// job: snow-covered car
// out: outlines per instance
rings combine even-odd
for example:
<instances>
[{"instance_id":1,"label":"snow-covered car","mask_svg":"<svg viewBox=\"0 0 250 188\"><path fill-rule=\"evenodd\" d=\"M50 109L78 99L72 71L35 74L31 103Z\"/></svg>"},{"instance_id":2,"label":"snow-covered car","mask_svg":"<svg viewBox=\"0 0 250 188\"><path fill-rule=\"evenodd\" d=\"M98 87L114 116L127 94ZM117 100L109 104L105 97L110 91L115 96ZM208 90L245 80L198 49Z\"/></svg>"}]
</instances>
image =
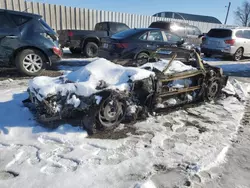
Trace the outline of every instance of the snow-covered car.
<instances>
[{"instance_id":1,"label":"snow-covered car","mask_svg":"<svg viewBox=\"0 0 250 188\"><path fill-rule=\"evenodd\" d=\"M54 78L42 76L37 77L30 81L28 89L29 97L24 103L35 110L38 120L43 123L49 126L57 125L51 123L59 120L77 118L82 120L83 125L87 130L92 131L94 126L97 127L112 128L120 124L126 117L134 120L151 112L199 100L213 100L218 97L223 87L226 85L227 79L220 68L213 67L203 62L198 54L194 52L194 56L189 62L185 63L175 60L176 55L173 56L171 60L166 60L160 59L147 63L140 67L126 67L116 64L104 59L97 59L76 71L59 77ZM191 51L185 50L189 53Z\"/></svg>"}]
</instances>

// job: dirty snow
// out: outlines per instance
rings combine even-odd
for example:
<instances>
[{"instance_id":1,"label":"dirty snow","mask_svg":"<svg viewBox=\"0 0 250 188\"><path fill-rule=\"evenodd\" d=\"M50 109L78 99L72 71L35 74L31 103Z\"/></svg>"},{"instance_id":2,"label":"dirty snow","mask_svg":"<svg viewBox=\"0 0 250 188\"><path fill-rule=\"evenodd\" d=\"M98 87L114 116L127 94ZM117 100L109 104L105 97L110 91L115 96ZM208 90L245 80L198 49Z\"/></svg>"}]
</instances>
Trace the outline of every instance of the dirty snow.
<instances>
[{"instance_id":1,"label":"dirty snow","mask_svg":"<svg viewBox=\"0 0 250 188\"><path fill-rule=\"evenodd\" d=\"M167 114L149 118L145 121L137 123L132 127L136 128L136 135L130 134L125 138L116 140L87 138L87 133L78 127L73 127L67 124L63 125L56 129L52 130L41 127L35 120L33 115L27 108L23 106L21 101L27 97L26 89L28 84L25 80L5 83L0 83L0 112L1 116L0 123L0 188L15 188L51 187L55 188L74 187L104 187L115 188L119 187L144 188L160 187L169 185L174 186L176 181L181 188L188 178L202 178L196 175L222 163L226 160L226 153L239 128L241 118L244 112L244 103L239 101L234 97L229 97L214 103L205 103L195 107L171 112ZM244 91L248 88L248 84L238 82Z\"/></svg>"},{"instance_id":2,"label":"dirty snow","mask_svg":"<svg viewBox=\"0 0 250 188\"><path fill-rule=\"evenodd\" d=\"M154 75L154 73L150 71L138 68L128 67L124 67L120 65L115 64L107 60L100 58L83 67L76 71L70 73L60 78L55 78L47 77L43 76L37 77L30 81L29 86L30 90L36 93L35 90L37 91L36 97L41 100L49 95L54 95L60 92L63 97L69 93L74 93L79 96L89 96L100 91L95 88L100 84L101 81L105 81L109 87L106 88L123 91L127 91L130 89L128 82L129 80L134 81L139 80L150 77L152 75ZM74 83L67 83L68 80Z\"/></svg>"}]
</instances>

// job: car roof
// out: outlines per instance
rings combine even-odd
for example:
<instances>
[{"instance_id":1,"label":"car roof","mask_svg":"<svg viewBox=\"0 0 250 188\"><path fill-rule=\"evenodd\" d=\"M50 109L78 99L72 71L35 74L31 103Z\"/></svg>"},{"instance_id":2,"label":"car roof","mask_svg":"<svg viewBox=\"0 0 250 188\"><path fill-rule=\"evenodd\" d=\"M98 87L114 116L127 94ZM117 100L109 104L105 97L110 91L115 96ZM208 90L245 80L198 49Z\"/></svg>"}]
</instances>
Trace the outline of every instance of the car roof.
<instances>
[{"instance_id":1,"label":"car roof","mask_svg":"<svg viewBox=\"0 0 250 188\"><path fill-rule=\"evenodd\" d=\"M133 28L136 30L140 31L144 31L157 30L163 30L165 29L155 28Z\"/></svg>"},{"instance_id":2,"label":"car roof","mask_svg":"<svg viewBox=\"0 0 250 188\"><path fill-rule=\"evenodd\" d=\"M0 12L6 12L15 14L20 15L31 17L37 18L41 18L43 16L36 14L25 12L17 11L2 9L0 9Z\"/></svg>"},{"instance_id":3,"label":"car roof","mask_svg":"<svg viewBox=\"0 0 250 188\"><path fill-rule=\"evenodd\" d=\"M110 23L121 24L125 24L126 26L126 24L121 22L107 21L102 21L104 22L99 22L96 24L106 23Z\"/></svg>"}]
</instances>

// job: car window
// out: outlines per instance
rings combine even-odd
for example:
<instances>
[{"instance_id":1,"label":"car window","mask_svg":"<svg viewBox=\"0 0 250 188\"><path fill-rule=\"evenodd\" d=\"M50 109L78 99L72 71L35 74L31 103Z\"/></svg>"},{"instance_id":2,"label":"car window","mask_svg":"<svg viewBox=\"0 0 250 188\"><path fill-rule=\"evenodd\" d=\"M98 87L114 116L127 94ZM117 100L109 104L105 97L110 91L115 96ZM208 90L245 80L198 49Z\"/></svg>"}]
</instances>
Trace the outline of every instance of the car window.
<instances>
[{"instance_id":1,"label":"car window","mask_svg":"<svg viewBox=\"0 0 250 188\"><path fill-rule=\"evenodd\" d=\"M141 40L147 40L148 34L150 32L147 32L145 33L138 38Z\"/></svg>"},{"instance_id":2,"label":"car window","mask_svg":"<svg viewBox=\"0 0 250 188\"><path fill-rule=\"evenodd\" d=\"M244 31L240 30L238 31L237 31L235 35L236 35L237 38L245 38L243 36L243 32Z\"/></svg>"},{"instance_id":3,"label":"car window","mask_svg":"<svg viewBox=\"0 0 250 188\"><path fill-rule=\"evenodd\" d=\"M137 34L139 31L140 33L140 30L134 29L129 29L115 34L114 35L113 34L111 38L117 38L122 39L130 37Z\"/></svg>"},{"instance_id":4,"label":"car window","mask_svg":"<svg viewBox=\"0 0 250 188\"><path fill-rule=\"evenodd\" d=\"M201 34L201 32L197 27L193 26L186 26L186 29L187 35L196 35L197 36Z\"/></svg>"},{"instance_id":5,"label":"car window","mask_svg":"<svg viewBox=\"0 0 250 188\"><path fill-rule=\"evenodd\" d=\"M4 14L5 13L0 13L0 29L5 29L12 28L12 25L8 19Z\"/></svg>"},{"instance_id":6,"label":"car window","mask_svg":"<svg viewBox=\"0 0 250 188\"><path fill-rule=\"evenodd\" d=\"M116 23L110 23L110 31L114 33L117 33L122 31L127 30L130 28L124 24Z\"/></svg>"},{"instance_id":7,"label":"car window","mask_svg":"<svg viewBox=\"0 0 250 188\"><path fill-rule=\"evenodd\" d=\"M95 29L96 30L103 31L107 31L108 29L107 23L106 22L104 23L100 23L96 24Z\"/></svg>"},{"instance_id":8,"label":"car window","mask_svg":"<svg viewBox=\"0 0 250 188\"><path fill-rule=\"evenodd\" d=\"M167 42L172 43L178 43L176 42L181 41L181 38L178 36L168 32L164 32L166 36Z\"/></svg>"},{"instance_id":9,"label":"car window","mask_svg":"<svg viewBox=\"0 0 250 188\"><path fill-rule=\"evenodd\" d=\"M147 40L150 41L162 41L163 43L163 37L161 31L151 31L148 35L148 36Z\"/></svg>"},{"instance_id":10,"label":"car window","mask_svg":"<svg viewBox=\"0 0 250 188\"><path fill-rule=\"evenodd\" d=\"M231 37L232 35L232 30L226 29L211 29L207 34L208 37L221 38Z\"/></svg>"},{"instance_id":11,"label":"car window","mask_svg":"<svg viewBox=\"0 0 250 188\"><path fill-rule=\"evenodd\" d=\"M243 37L247 39L250 39L250 30L244 30L243 33Z\"/></svg>"},{"instance_id":12,"label":"car window","mask_svg":"<svg viewBox=\"0 0 250 188\"><path fill-rule=\"evenodd\" d=\"M22 25L27 22L31 19L30 17L18 15L12 14L10 14L11 17L15 23L15 24L19 26Z\"/></svg>"}]
</instances>

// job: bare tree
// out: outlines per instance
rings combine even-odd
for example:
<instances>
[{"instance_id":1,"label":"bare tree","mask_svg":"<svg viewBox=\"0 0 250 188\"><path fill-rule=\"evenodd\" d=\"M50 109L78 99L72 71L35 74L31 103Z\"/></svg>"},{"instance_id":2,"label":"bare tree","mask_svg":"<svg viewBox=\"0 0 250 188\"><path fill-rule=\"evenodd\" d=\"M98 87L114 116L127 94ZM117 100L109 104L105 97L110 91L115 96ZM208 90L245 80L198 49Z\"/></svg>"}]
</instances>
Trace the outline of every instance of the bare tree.
<instances>
[{"instance_id":1,"label":"bare tree","mask_svg":"<svg viewBox=\"0 0 250 188\"><path fill-rule=\"evenodd\" d=\"M242 6L237 8L238 9L234 12L235 14L235 19L237 20L240 25L245 26L249 26L250 22L250 2L246 1L244 2L243 2Z\"/></svg>"}]
</instances>

